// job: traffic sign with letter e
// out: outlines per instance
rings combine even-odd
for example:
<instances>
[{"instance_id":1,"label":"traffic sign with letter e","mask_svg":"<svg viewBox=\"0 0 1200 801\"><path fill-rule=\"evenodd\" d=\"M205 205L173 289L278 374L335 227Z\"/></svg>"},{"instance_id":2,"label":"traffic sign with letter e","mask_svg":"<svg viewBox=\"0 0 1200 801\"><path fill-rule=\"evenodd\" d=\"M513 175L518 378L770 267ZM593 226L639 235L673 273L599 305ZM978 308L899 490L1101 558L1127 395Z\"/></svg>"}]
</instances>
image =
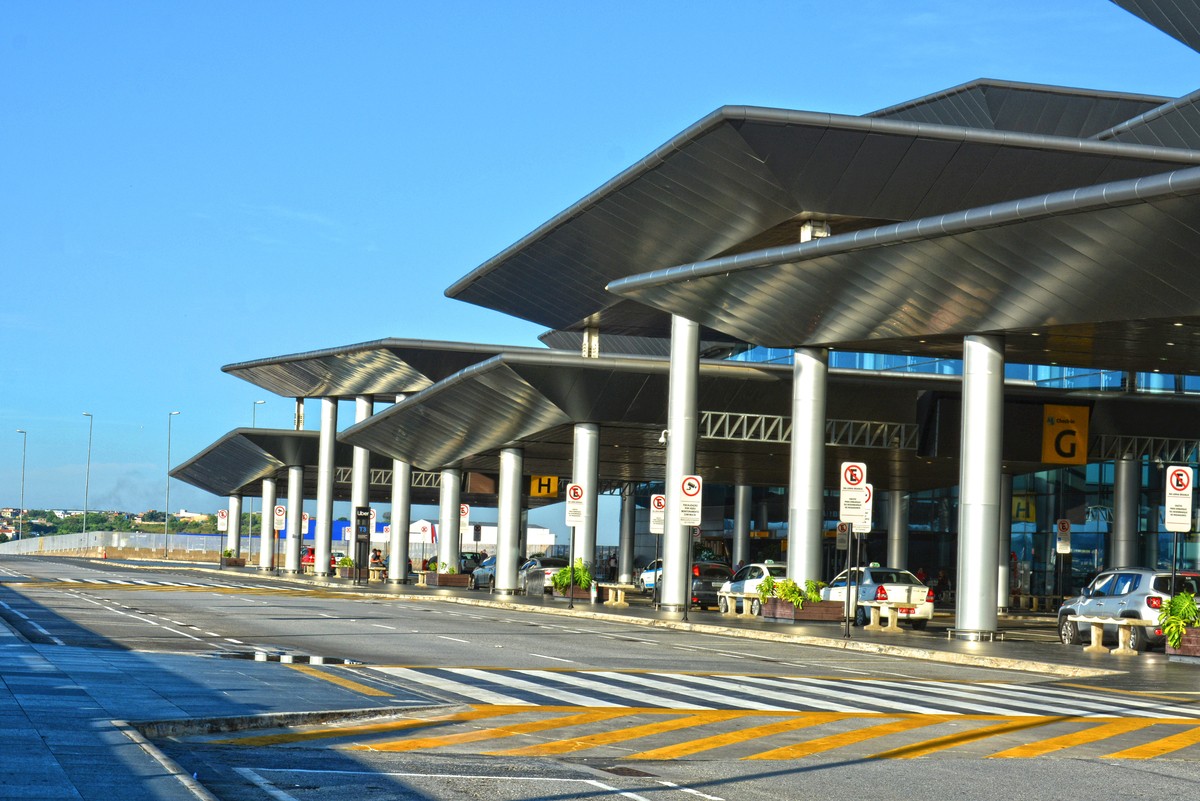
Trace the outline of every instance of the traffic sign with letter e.
<instances>
[{"instance_id":1,"label":"traffic sign with letter e","mask_svg":"<svg viewBox=\"0 0 1200 801\"><path fill-rule=\"evenodd\" d=\"M460 505L460 529L465 528L469 525L470 515L470 505L464 503Z\"/></svg>"},{"instance_id":2,"label":"traffic sign with letter e","mask_svg":"<svg viewBox=\"0 0 1200 801\"><path fill-rule=\"evenodd\" d=\"M666 499L665 495L657 494L651 496L650 507L650 531L652 534L659 535L663 534L665 526L665 521Z\"/></svg>"},{"instance_id":3,"label":"traffic sign with letter e","mask_svg":"<svg viewBox=\"0 0 1200 801\"><path fill-rule=\"evenodd\" d=\"M575 483L567 484L566 495L566 525L570 527L581 526L584 521L584 489L582 485Z\"/></svg>"},{"instance_id":4,"label":"traffic sign with letter e","mask_svg":"<svg viewBox=\"0 0 1200 801\"><path fill-rule=\"evenodd\" d=\"M1193 469L1187 466L1173 465L1167 467L1165 473L1164 510L1165 526L1168 531L1177 533L1190 532L1192 525L1193 495Z\"/></svg>"}]
</instances>

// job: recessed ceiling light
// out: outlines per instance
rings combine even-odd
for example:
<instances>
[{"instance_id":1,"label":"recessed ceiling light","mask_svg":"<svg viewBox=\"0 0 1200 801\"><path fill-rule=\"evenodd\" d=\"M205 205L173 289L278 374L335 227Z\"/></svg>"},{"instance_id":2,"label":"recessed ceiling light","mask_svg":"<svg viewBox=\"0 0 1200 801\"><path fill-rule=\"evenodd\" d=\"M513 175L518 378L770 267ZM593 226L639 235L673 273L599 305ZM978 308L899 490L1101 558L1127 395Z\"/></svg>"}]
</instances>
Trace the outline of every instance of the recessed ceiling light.
<instances>
[{"instance_id":1,"label":"recessed ceiling light","mask_svg":"<svg viewBox=\"0 0 1200 801\"><path fill-rule=\"evenodd\" d=\"M1176 344L1173 342L1166 342L1165 344L1168 346L1173 346Z\"/></svg>"},{"instance_id":2,"label":"recessed ceiling light","mask_svg":"<svg viewBox=\"0 0 1200 801\"><path fill-rule=\"evenodd\" d=\"M1180 322L1176 322L1172 324L1176 327L1182 327L1184 323Z\"/></svg>"},{"instance_id":3,"label":"recessed ceiling light","mask_svg":"<svg viewBox=\"0 0 1200 801\"><path fill-rule=\"evenodd\" d=\"M1035 337L1039 337L1041 334L1038 332L1033 332L1032 331L1031 336Z\"/></svg>"}]
</instances>

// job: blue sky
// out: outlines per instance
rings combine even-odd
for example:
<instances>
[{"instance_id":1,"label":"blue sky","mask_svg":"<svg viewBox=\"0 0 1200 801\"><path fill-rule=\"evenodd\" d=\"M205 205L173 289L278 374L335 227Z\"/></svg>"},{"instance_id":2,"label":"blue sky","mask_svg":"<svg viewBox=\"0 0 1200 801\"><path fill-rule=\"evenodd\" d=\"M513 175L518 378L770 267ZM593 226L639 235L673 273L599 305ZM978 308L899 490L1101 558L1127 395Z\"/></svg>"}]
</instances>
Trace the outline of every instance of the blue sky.
<instances>
[{"instance_id":1,"label":"blue sky","mask_svg":"<svg viewBox=\"0 0 1200 801\"><path fill-rule=\"evenodd\" d=\"M0 308L0 505L17 505L23 428L27 430L26 507L80 508L83 501L89 411L95 415L89 506L137 511L163 507L168 412L174 411L172 463L191 457L232 428L250 425L254 400L261 427L290 427L292 403L219 372L223 364L392 336L534 345L541 327L442 297L447 286L720 105L745 104L859 114L982 77L1176 96L1200 87L1200 56L1105 0L946 2L555 2L43 2L11 0L0 5L0 263L6 302ZM175 482L171 507L213 511L220 500Z\"/></svg>"}]
</instances>

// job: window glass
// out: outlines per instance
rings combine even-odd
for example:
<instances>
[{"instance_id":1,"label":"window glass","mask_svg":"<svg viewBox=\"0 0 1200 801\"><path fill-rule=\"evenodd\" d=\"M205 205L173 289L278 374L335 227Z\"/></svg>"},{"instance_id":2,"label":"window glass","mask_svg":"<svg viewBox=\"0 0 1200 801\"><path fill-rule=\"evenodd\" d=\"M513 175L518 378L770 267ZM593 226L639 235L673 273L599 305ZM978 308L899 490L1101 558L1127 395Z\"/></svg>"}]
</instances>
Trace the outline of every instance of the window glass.
<instances>
[{"instance_id":1,"label":"window glass","mask_svg":"<svg viewBox=\"0 0 1200 801\"><path fill-rule=\"evenodd\" d=\"M1094 580L1091 587L1093 597L1105 597L1112 594L1111 589L1117 574L1103 574Z\"/></svg>"},{"instance_id":2,"label":"window glass","mask_svg":"<svg viewBox=\"0 0 1200 801\"><path fill-rule=\"evenodd\" d=\"M786 577L786 566L780 565L773 565L768 567L770 575L775 578L782 578Z\"/></svg>"},{"instance_id":3,"label":"window glass","mask_svg":"<svg viewBox=\"0 0 1200 801\"><path fill-rule=\"evenodd\" d=\"M746 566L737 571L737 572L733 579L735 581L744 581L749 577L752 567L750 566Z\"/></svg>"},{"instance_id":4,"label":"window glass","mask_svg":"<svg viewBox=\"0 0 1200 801\"><path fill-rule=\"evenodd\" d=\"M1117 575L1112 586L1111 594L1116 596L1125 595L1137 588L1139 577L1137 574L1129 573L1122 573Z\"/></svg>"}]
</instances>

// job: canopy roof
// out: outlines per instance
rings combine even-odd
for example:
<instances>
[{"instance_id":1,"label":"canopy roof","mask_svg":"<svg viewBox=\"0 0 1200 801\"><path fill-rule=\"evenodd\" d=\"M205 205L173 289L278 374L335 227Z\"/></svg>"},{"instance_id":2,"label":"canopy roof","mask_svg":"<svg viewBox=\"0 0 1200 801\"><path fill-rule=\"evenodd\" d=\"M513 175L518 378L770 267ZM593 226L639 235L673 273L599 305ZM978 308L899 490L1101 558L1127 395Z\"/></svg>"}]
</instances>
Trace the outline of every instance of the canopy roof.
<instances>
[{"instance_id":1,"label":"canopy roof","mask_svg":"<svg viewBox=\"0 0 1200 801\"><path fill-rule=\"evenodd\" d=\"M618 279L667 267L797 242L804 221L828 221L836 234L982 206L1016 198L1165 172L1182 165L1200 164L1200 152L1055 136L986 130L909 121L735 106L718 109L637 164L452 285L445 294L562 330L593 323L609 334L661 335L666 329L663 313L607 294L604 287ZM1117 103L1112 94L1075 91L1074 102ZM1130 95L1129 107L1144 108L1149 102Z\"/></svg>"}]
</instances>

